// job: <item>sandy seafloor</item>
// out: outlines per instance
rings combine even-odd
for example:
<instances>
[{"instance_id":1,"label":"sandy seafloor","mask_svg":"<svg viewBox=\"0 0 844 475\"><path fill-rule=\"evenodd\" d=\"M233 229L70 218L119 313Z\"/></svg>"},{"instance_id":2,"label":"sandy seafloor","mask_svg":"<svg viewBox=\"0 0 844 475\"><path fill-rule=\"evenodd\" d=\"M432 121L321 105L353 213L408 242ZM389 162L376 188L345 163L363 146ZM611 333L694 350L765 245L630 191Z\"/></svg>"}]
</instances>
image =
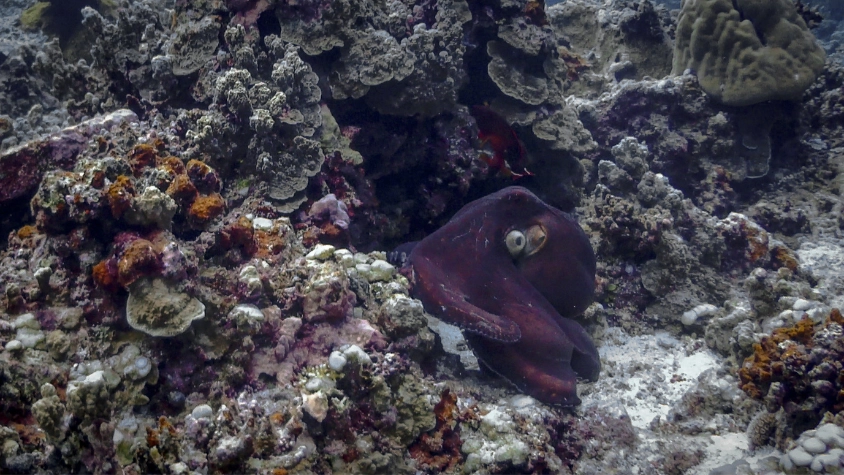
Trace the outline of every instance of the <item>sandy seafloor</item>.
<instances>
[{"instance_id":1,"label":"sandy seafloor","mask_svg":"<svg viewBox=\"0 0 844 475\"><path fill-rule=\"evenodd\" d=\"M784 101L740 84L739 93L764 97L760 104L726 104L704 88L689 67L671 74L680 4L634 0L493 1L201 1L68 2L69 9L17 0L0 4L0 427L0 473L457 473L706 474L839 473L844 469L844 320L836 309L844 305L844 9L834 0L802 3L801 13L826 55L817 77ZM408 279L385 259L394 246L429 235L466 203L515 183L577 217L597 254L596 300L579 320L598 346L602 367L598 381L577 383L582 405L567 409L540 403L480 366L458 329L427 313L410 295ZM479 158L490 146L478 140L477 104L487 106L513 126L493 133L521 138L526 155L508 156L516 173L526 167L535 175L514 179ZM778 85L797 74L777 64Z\"/></svg>"}]
</instances>

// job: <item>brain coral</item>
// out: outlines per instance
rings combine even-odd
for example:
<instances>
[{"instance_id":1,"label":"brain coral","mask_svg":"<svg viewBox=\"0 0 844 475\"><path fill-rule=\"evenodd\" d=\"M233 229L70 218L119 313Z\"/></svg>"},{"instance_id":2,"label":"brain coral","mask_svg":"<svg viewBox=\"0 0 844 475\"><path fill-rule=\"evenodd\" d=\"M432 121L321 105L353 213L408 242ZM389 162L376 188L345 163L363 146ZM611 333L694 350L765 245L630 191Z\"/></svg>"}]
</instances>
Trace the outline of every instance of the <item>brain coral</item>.
<instances>
[{"instance_id":1,"label":"brain coral","mask_svg":"<svg viewBox=\"0 0 844 475\"><path fill-rule=\"evenodd\" d=\"M680 74L687 69L695 70L702 88L710 95L725 105L744 106L770 100L793 100L798 98L824 67L825 54L790 0L684 0L678 21L674 56L673 73Z\"/></svg>"}]
</instances>

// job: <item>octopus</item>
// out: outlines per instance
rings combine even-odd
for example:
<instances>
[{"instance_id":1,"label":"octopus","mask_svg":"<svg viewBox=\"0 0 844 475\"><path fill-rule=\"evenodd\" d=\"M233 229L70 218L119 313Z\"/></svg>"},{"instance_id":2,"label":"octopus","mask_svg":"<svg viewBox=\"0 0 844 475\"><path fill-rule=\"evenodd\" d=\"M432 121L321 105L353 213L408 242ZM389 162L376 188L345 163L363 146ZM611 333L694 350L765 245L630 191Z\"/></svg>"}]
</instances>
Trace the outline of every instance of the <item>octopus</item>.
<instances>
[{"instance_id":1,"label":"octopus","mask_svg":"<svg viewBox=\"0 0 844 475\"><path fill-rule=\"evenodd\" d=\"M590 304L594 295L596 263L594 252L586 235L573 217L546 204L524 187L511 186L466 205L444 226L409 248L405 264L413 284L413 294L431 314L460 328L479 360L488 368L512 383L523 392L545 403L569 406L581 404L576 389L577 378L595 381L600 371L600 358L593 342L583 327L572 318L581 314Z\"/></svg>"}]
</instances>

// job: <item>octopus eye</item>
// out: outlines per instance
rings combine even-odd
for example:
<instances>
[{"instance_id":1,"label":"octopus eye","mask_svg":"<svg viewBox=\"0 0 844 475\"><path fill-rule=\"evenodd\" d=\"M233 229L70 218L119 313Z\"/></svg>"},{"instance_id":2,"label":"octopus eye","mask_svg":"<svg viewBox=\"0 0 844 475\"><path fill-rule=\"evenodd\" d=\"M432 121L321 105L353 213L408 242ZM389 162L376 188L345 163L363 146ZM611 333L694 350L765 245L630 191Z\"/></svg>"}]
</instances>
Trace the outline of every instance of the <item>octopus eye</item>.
<instances>
[{"instance_id":1,"label":"octopus eye","mask_svg":"<svg viewBox=\"0 0 844 475\"><path fill-rule=\"evenodd\" d=\"M511 256L515 257L521 253L525 247L526 243L526 239L525 234L518 230L512 230L506 235L505 241L507 248L511 255Z\"/></svg>"},{"instance_id":2,"label":"octopus eye","mask_svg":"<svg viewBox=\"0 0 844 475\"><path fill-rule=\"evenodd\" d=\"M539 251L544 245L546 241L546 231L544 227L540 225L534 225L527 230L525 250L525 255L529 256Z\"/></svg>"}]
</instances>

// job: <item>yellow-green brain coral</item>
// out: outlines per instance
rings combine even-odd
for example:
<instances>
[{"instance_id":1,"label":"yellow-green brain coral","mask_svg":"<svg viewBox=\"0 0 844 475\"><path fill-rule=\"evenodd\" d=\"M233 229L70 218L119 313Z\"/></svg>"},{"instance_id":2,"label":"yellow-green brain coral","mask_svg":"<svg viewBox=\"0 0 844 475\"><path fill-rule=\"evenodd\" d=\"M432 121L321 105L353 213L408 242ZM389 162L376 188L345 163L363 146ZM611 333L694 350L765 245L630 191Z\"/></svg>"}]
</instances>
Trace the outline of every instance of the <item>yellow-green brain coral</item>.
<instances>
[{"instance_id":1,"label":"yellow-green brain coral","mask_svg":"<svg viewBox=\"0 0 844 475\"><path fill-rule=\"evenodd\" d=\"M797 100L823 69L825 54L790 0L684 0L678 21L673 68L673 74L682 74L687 68L696 71L700 83L705 92L724 104L732 106L745 106L769 100Z\"/></svg>"}]
</instances>

